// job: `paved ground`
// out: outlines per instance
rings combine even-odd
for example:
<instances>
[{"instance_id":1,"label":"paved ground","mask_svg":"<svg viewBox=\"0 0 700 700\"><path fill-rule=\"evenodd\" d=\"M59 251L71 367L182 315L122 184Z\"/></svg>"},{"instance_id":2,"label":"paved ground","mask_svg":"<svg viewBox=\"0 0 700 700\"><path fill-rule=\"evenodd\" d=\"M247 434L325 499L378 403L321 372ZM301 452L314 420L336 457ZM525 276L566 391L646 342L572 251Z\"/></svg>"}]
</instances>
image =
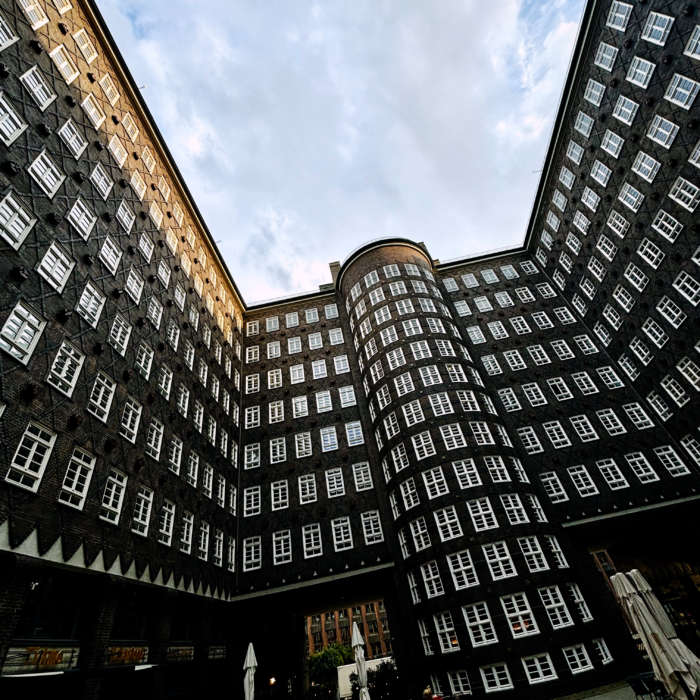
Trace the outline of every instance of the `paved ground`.
<instances>
[{"instance_id":1,"label":"paved ground","mask_svg":"<svg viewBox=\"0 0 700 700\"><path fill-rule=\"evenodd\" d=\"M635 700L635 694L629 686L626 683L625 685L617 689L609 691L599 695L591 696L591 700Z\"/></svg>"},{"instance_id":2,"label":"paved ground","mask_svg":"<svg viewBox=\"0 0 700 700\"><path fill-rule=\"evenodd\" d=\"M635 694L626 682L622 682L596 690L577 694L558 699L559 700L635 700Z\"/></svg>"}]
</instances>

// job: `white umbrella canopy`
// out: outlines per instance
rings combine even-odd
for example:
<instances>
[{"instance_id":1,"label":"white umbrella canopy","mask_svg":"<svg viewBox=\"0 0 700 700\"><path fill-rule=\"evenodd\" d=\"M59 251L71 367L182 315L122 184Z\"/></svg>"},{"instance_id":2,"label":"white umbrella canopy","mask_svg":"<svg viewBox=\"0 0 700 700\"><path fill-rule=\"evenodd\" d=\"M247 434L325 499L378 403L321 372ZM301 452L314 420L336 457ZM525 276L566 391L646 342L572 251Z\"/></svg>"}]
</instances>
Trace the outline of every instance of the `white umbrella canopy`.
<instances>
[{"instance_id":1,"label":"white umbrella canopy","mask_svg":"<svg viewBox=\"0 0 700 700\"><path fill-rule=\"evenodd\" d=\"M665 610L649 584L638 569L634 569L627 574L635 586L678 654L685 662L695 684L695 688L688 686L694 696L698 697L698 688L700 688L700 660L678 637L674 626Z\"/></svg>"},{"instance_id":2,"label":"white umbrella canopy","mask_svg":"<svg viewBox=\"0 0 700 700\"><path fill-rule=\"evenodd\" d=\"M257 666L257 661L252 643L249 644L243 668L246 671L244 679L244 690L245 700L254 700L254 676Z\"/></svg>"},{"instance_id":3,"label":"white umbrella canopy","mask_svg":"<svg viewBox=\"0 0 700 700\"><path fill-rule=\"evenodd\" d=\"M360 691L359 700L370 700L368 689L367 670L364 652L364 641L360 633L357 622L353 622L352 646L354 651L357 669L358 681Z\"/></svg>"},{"instance_id":4,"label":"white umbrella canopy","mask_svg":"<svg viewBox=\"0 0 700 700\"><path fill-rule=\"evenodd\" d=\"M686 663L666 635L664 630L636 589L625 574L615 574L610 580L622 604L626 610L649 655L655 675L663 682L670 696L675 700L690 700L684 690L679 680L680 677L689 689L693 698L697 697L698 687L693 678Z\"/></svg>"}]
</instances>

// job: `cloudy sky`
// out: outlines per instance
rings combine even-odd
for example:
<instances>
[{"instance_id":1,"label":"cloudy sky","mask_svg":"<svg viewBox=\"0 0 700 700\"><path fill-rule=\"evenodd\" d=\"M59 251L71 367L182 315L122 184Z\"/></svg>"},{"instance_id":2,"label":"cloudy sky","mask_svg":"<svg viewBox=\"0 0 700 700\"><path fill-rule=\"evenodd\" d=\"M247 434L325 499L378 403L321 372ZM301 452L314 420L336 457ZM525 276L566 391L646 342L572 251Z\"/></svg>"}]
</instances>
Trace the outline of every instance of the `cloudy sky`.
<instances>
[{"instance_id":1,"label":"cloudy sky","mask_svg":"<svg viewBox=\"0 0 700 700\"><path fill-rule=\"evenodd\" d=\"M262 0L96 0L138 84L147 84L144 96L247 302L310 290L330 281L329 262L344 259L354 248L376 237L399 235L425 242L434 257L443 260L522 242L545 152L585 0Z\"/></svg>"}]
</instances>

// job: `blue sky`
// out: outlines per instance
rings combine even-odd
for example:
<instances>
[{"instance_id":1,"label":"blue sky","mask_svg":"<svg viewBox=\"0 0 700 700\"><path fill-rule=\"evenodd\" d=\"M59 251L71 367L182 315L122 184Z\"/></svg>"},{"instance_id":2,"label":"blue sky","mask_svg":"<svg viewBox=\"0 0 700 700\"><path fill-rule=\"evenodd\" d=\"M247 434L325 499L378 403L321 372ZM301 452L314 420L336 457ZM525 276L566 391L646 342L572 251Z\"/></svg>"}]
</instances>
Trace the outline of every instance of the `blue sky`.
<instances>
[{"instance_id":1,"label":"blue sky","mask_svg":"<svg viewBox=\"0 0 700 700\"><path fill-rule=\"evenodd\" d=\"M552 126L584 2L578 0L327 0L317 4L306 0L148 0L96 0L138 84L147 84L144 96L247 302L310 290L330 281L329 262L343 259L357 246L376 237L399 235L425 242L434 257L442 260L522 242Z\"/></svg>"}]
</instances>

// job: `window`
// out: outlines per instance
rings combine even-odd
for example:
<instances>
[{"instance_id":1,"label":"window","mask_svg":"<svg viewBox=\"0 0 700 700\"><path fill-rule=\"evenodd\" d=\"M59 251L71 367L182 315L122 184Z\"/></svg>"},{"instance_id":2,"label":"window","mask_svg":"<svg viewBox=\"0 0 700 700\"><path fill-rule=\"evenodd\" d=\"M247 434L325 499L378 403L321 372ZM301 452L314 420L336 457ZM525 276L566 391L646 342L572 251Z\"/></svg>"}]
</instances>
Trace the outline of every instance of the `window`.
<instances>
[{"instance_id":1,"label":"window","mask_svg":"<svg viewBox=\"0 0 700 700\"><path fill-rule=\"evenodd\" d=\"M29 173L45 193L52 199L65 179L65 176L44 149L31 164L28 168Z\"/></svg>"},{"instance_id":2,"label":"window","mask_svg":"<svg viewBox=\"0 0 700 700\"><path fill-rule=\"evenodd\" d=\"M433 455L437 452L434 447L430 433L426 431L417 435L416 435L411 438L416 454L416 458L420 460Z\"/></svg>"},{"instance_id":3,"label":"window","mask_svg":"<svg viewBox=\"0 0 700 700\"><path fill-rule=\"evenodd\" d=\"M672 144L678 132L679 127L673 123L655 114L646 136L652 140L668 149ZM690 161L693 162L692 155Z\"/></svg>"},{"instance_id":4,"label":"window","mask_svg":"<svg viewBox=\"0 0 700 700\"><path fill-rule=\"evenodd\" d=\"M567 471L581 497L585 497L598 494L599 492L585 466L581 465L576 465L578 466L568 467Z\"/></svg>"},{"instance_id":5,"label":"window","mask_svg":"<svg viewBox=\"0 0 700 700\"><path fill-rule=\"evenodd\" d=\"M81 105L82 107L95 129L99 129L106 119L106 115L100 106L96 98L92 93L89 93Z\"/></svg>"},{"instance_id":6,"label":"window","mask_svg":"<svg viewBox=\"0 0 700 700\"><path fill-rule=\"evenodd\" d=\"M517 572L512 561L509 551L505 542L501 541L482 546L483 553L493 579L496 580L517 575Z\"/></svg>"},{"instance_id":7,"label":"window","mask_svg":"<svg viewBox=\"0 0 700 700\"><path fill-rule=\"evenodd\" d=\"M382 542L384 539L378 511L370 511L361 514L361 519L365 541L368 546L377 542Z\"/></svg>"},{"instance_id":8,"label":"window","mask_svg":"<svg viewBox=\"0 0 700 700\"><path fill-rule=\"evenodd\" d=\"M543 451L541 444L534 430L531 426L521 428L517 428L517 432L528 454L535 454Z\"/></svg>"},{"instance_id":9,"label":"window","mask_svg":"<svg viewBox=\"0 0 700 700\"><path fill-rule=\"evenodd\" d=\"M356 490L359 491L369 490L373 488L372 478L369 463L365 462L353 465L353 473Z\"/></svg>"},{"instance_id":10,"label":"window","mask_svg":"<svg viewBox=\"0 0 700 700\"><path fill-rule=\"evenodd\" d=\"M36 423L30 422L27 427L17 448L5 478L6 481L31 491L37 491L55 443L57 435Z\"/></svg>"},{"instance_id":11,"label":"window","mask_svg":"<svg viewBox=\"0 0 700 700\"><path fill-rule=\"evenodd\" d=\"M460 648L450 611L434 614L434 619L438 638L442 652L447 653L458 651Z\"/></svg>"},{"instance_id":12,"label":"window","mask_svg":"<svg viewBox=\"0 0 700 700\"><path fill-rule=\"evenodd\" d=\"M518 495L516 494L503 494L500 498L505 511L511 525L526 523L530 521L527 515Z\"/></svg>"},{"instance_id":13,"label":"window","mask_svg":"<svg viewBox=\"0 0 700 700\"><path fill-rule=\"evenodd\" d=\"M350 524L350 519L347 517L343 517L332 520L331 523L331 527L333 535L334 547L336 552L348 550L353 548L353 542Z\"/></svg>"},{"instance_id":14,"label":"window","mask_svg":"<svg viewBox=\"0 0 700 700\"><path fill-rule=\"evenodd\" d=\"M682 476L690 473L688 469L671 446L667 445L654 448L654 452L662 464L669 472L674 477Z\"/></svg>"},{"instance_id":15,"label":"window","mask_svg":"<svg viewBox=\"0 0 700 700\"><path fill-rule=\"evenodd\" d=\"M34 100L42 112L46 110L51 103L58 97L51 89L37 66L33 66L19 78Z\"/></svg>"},{"instance_id":16,"label":"window","mask_svg":"<svg viewBox=\"0 0 700 700\"><path fill-rule=\"evenodd\" d=\"M12 144L28 127L27 123L21 117L5 94L0 91L0 139L8 146ZM0 27L0 39L2 29Z\"/></svg>"},{"instance_id":17,"label":"window","mask_svg":"<svg viewBox=\"0 0 700 700\"><path fill-rule=\"evenodd\" d=\"M73 35L73 38L88 64L97 58L97 52L91 40L87 34L87 31L83 28Z\"/></svg>"},{"instance_id":18,"label":"window","mask_svg":"<svg viewBox=\"0 0 700 700\"><path fill-rule=\"evenodd\" d=\"M245 489L243 495L244 509L244 517L250 517L261 514L261 486L253 486Z\"/></svg>"},{"instance_id":19,"label":"window","mask_svg":"<svg viewBox=\"0 0 700 700\"><path fill-rule=\"evenodd\" d=\"M58 498L59 502L79 510L83 508L94 469L96 458L91 454L75 446L73 450Z\"/></svg>"},{"instance_id":20,"label":"window","mask_svg":"<svg viewBox=\"0 0 700 700\"><path fill-rule=\"evenodd\" d=\"M513 688L513 683L510 676L507 665L504 663L492 664L494 665L482 666L479 668L481 676L486 692L491 692L504 690Z\"/></svg>"},{"instance_id":21,"label":"window","mask_svg":"<svg viewBox=\"0 0 700 700\"><path fill-rule=\"evenodd\" d=\"M53 242L47 251L38 268L38 272L45 279L58 291L62 291L75 265L75 263L65 251L58 243ZM0 213L2 208L0 204Z\"/></svg>"},{"instance_id":22,"label":"window","mask_svg":"<svg viewBox=\"0 0 700 700\"><path fill-rule=\"evenodd\" d=\"M12 310L0 332L0 348L22 363L27 364L47 323L21 302Z\"/></svg>"},{"instance_id":23,"label":"window","mask_svg":"<svg viewBox=\"0 0 700 700\"><path fill-rule=\"evenodd\" d=\"M434 512L435 519L440 535L441 541L446 541L463 535L459 519L454 505L448 507Z\"/></svg>"},{"instance_id":24,"label":"window","mask_svg":"<svg viewBox=\"0 0 700 700\"><path fill-rule=\"evenodd\" d=\"M498 639L496 633L486 602L479 602L474 604L463 606L462 610L471 642L474 647L497 643Z\"/></svg>"},{"instance_id":25,"label":"window","mask_svg":"<svg viewBox=\"0 0 700 700\"><path fill-rule=\"evenodd\" d=\"M654 179L660 167L660 163L646 153L639 151L635 160L632 166L632 170L649 182L653 182Z\"/></svg>"},{"instance_id":26,"label":"window","mask_svg":"<svg viewBox=\"0 0 700 700\"><path fill-rule=\"evenodd\" d=\"M134 510L131 530L136 533L145 536L147 536L151 509L153 501L153 491L139 484L134 503Z\"/></svg>"},{"instance_id":27,"label":"window","mask_svg":"<svg viewBox=\"0 0 700 700\"><path fill-rule=\"evenodd\" d=\"M675 201L688 210L693 212L700 201L700 188L679 176L673 186L668 196Z\"/></svg>"},{"instance_id":28,"label":"window","mask_svg":"<svg viewBox=\"0 0 700 700\"><path fill-rule=\"evenodd\" d=\"M535 536L520 538L518 541L520 548L530 572L534 572L548 570L549 568L539 543Z\"/></svg>"},{"instance_id":29,"label":"window","mask_svg":"<svg viewBox=\"0 0 700 700\"><path fill-rule=\"evenodd\" d=\"M553 629L570 626L574 624L558 587L557 585L550 587L539 589L539 593Z\"/></svg>"},{"instance_id":30,"label":"window","mask_svg":"<svg viewBox=\"0 0 700 700\"><path fill-rule=\"evenodd\" d=\"M700 89L700 83L678 74L675 74L664 95L665 99L688 110L693 103Z\"/></svg>"},{"instance_id":31,"label":"window","mask_svg":"<svg viewBox=\"0 0 700 700\"><path fill-rule=\"evenodd\" d=\"M133 443L135 442L142 411L142 406L131 397L127 396L124 407L120 427L120 434L126 439Z\"/></svg>"},{"instance_id":32,"label":"window","mask_svg":"<svg viewBox=\"0 0 700 700\"><path fill-rule=\"evenodd\" d=\"M546 472L539 475L543 485L543 486L552 503L556 503L568 501L568 497L558 476L555 472Z\"/></svg>"},{"instance_id":33,"label":"window","mask_svg":"<svg viewBox=\"0 0 700 700\"><path fill-rule=\"evenodd\" d=\"M108 475L103 494L100 512L100 518L116 524L120 516L126 489L127 477L120 472L114 469L110 469Z\"/></svg>"},{"instance_id":34,"label":"window","mask_svg":"<svg viewBox=\"0 0 700 700\"><path fill-rule=\"evenodd\" d=\"M85 356L69 343L64 341L61 345L53 361L51 368L47 377L47 382L59 391L67 396L71 396L77 382L79 374L85 359Z\"/></svg>"},{"instance_id":35,"label":"window","mask_svg":"<svg viewBox=\"0 0 700 700\"><path fill-rule=\"evenodd\" d=\"M596 65L607 71L612 71L618 52L618 50L612 46L601 42L598 47L594 61L595 65Z\"/></svg>"},{"instance_id":36,"label":"window","mask_svg":"<svg viewBox=\"0 0 700 700\"><path fill-rule=\"evenodd\" d=\"M617 101L613 112L613 116L622 122L628 125L631 125L636 115L639 105L631 100L623 96L620 96Z\"/></svg>"},{"instance_id":37,"label":"window","mask_svg":"<svg viewBox=\"0 0 700 700\"><path fill-rule=\"evenodd\" d=\"M555 449L560 449L571 445L570 441L559 421L552 421L541 424Z\"/></svg>"},{"instance_id":38,"label":"window","mask_svg":"<svg viewBox=\"0 0 700 700\"><path fill-rule=\"evenodd\" d=\"M673 287L692 304L696 307L700 299L700 283L690 275L684 271L681 271L673 282Z\"/></svg>"},{"instance_id":39,"label":"window","mask_svg":"<svg viewBox=\"0 0 700 700\"><path fill-rule=\"evenodd\" d=\"M662 46L665 44L667 38L674 20L673 18L656 12L650 12L642 34L642 38L647 41Z\"/></svg>"},{"instance_id":40,"label":"window","mask_svg":"<svg viewBox=\"0 0 700 700\"><path fill-rule=\"evenodd\" d=\"M261 538L259 535L254 537L250 537L243 540L243 571L250 571L260 569L262 565Z\"/></svg>"},{"instance_id":41,"label":"window","mask_svg":"<svg viewBox=\"0 0 700 700\"><path fill-rule=\"evenodd\" d=\"M104 242L99 255L100 258L112 275L116 275L117 268L122 256L122 252L115 242L107 235Z\"/></svg>"},{"instance_id":42,"label":"window","mask_svg":"<svg viewBox=\"0 0 700 700\"><path fill-rule=\"evenodd\" d=\"M105 74L100 80L99 82L111 106L114 106L120 97L118 90L112 78L109 74ZM146 163L148 168L148 159L146 156L146 152L144 152L143 156L144 163ZM152 167L148 169L152 171Z\"/></svg>"},{"instance_id":43,"label":"window","mask_svg":"<svg viewBox=\"0 0 700 700\"><path fill-rule=\"evenodd\" d=\"M475 530L479 531L496 528L498 527L498 523L492 509L490 502L488 498L482 498L471 501L467 501L467 505Z\"/></svg>"},{"instance_id":44,"label":"window","mask_svg":"<svg viewBox=\"0 0 700 700\"><path fill-rule=\"evenodd\" d=\"M323 555L320 527L320 524L311 524L303 526L302 530L304 554L305 559Z\"/></svg>"},{"instance_id":45,"label":"window","mask_svg":"<svg viewBox=\"0 0 700 700\"><path fill-rule=\"evenodd\" d=\"M0 51L2 51L18 41L19 39L14 33L10 25L2 14L0 14ZM34 17L29 18L33 22L40 21L45 24L48 20L39 6L35 5L36 8ZM23 7L26 14L29 7L31 7L31 0L25 3Z\"/></svg>"},{"instance_id":46,"label":"window","mask_svg":"<svg viewBox=\"0 0 700 700\"><path fill-rule=\"evenodd\" d=\"M117 134L113 135L108 144L108 150L114 158L116 163L121 167L124 165L128 154ZM156 225L160 228L160 222L154 218L153 212L156 208L152 203L151 208L151 217L156 221Z\"/></svg>"},{"instance_id":47,"label":"window","mask_svg":"<svg viewBox=\"0 0 700 700\"><path fill-rule=\"evenodd\" d=\"M622 434L627 432L623 425L612 408L597 410L596 414L608 433L612 436Z\"/></svg>"},{"instance_id":48,"label":"window","mask_svg":"<svg viewBox=\"0 0 700 700\"><path fill-rule=\"evenodd\" d=\"M630 486L613 458L596 461L596 464L606 482L611 490L616 490L629 487Z\"/></svg>"},{"instance_id":49,"label":"window","mask_svg":"<svg viewBox=\"0 0 700 700\"><path fill-rule=\"evenodd\" d=\"M510 412L520 410L522 408L513 390L509 388L498 390L498 394L503 404L506 411Z\"/></svg>"},{"instance_id":50,"label":"window","mask_svg":"<svg viewBox=\"0 0 700 700\"><path fill-rule=\"evenodd\" d=\"M626 76L626 80L643 88L646 89L650 81L656 65L644 59L635 56L632 60Z\"/></svg>"},{"instance_id":51,"label":"window","mask_svg":"<svg viewBox=\"0 0 700 700\"><path fill-rule=\"evenodd\" d=\"M625 32L626 28L633 9L632 5L615 0L612 4L607 19L606 26Z\"/></svg>"}]
</instances>

